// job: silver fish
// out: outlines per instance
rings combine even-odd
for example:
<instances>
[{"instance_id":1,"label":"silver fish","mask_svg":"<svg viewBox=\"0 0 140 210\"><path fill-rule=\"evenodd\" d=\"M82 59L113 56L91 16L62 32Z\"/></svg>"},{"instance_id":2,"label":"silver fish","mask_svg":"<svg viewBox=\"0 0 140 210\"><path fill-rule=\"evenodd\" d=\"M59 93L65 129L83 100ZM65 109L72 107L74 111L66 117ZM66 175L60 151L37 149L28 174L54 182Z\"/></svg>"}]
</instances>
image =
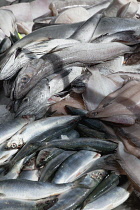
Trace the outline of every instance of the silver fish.
<instances>
[{"instance_id":1,"label":"silver fish","mask_svg":"<svg viewBox=\"0 0 140 210\"><path fill-rule=\"evenodd\" d=\"M52 117L46 118L39 120L36 121L32 123L27 126L26 125L22 131L22 129L13 136L12 137L8 142L6 147L9 148L17 148L21 147L27 142L31 141L33 138L38 137L42 135L47 135L47 133L53 129L57 129L66 125L68 126L70 124L76 122L80 118L77 116L60 116L62 117L56 116L58 117Z\"/></svg>"},{"instance_id":2,"label":"silver fish","mask_svg":"<svg viewBox=\"0 0 140 210\"><path fill-rule=\"evenodd\" d=\"M54 50L54 52L49 54L45 55L39 59L33 59L35 60L29 62L28 65L23 68L20 72L15 81L14 90L14 94L15 98L19 98L23 93L35 86L36 83L42 79L42 78L60 70L65 67L71 66L75 66L100 63L100 62L108 60L133 50L134 49L130 47L120 43L110 43L98 44L84 43L80 43L78 44L66 45L62 45L59 49L59 47Z\"/></svg>"},{"instance_id":3,"label":"silver fish","mask_svg":"<svg viewBox=\"0 0 140 210\"><path fill-rule=\"evenodd\" d=\"M116 187L99 198L91 203L87 205L82 209L84 210L110 210L115 208L125 202L129 197L132 191L132 188L130 188L130 183L128 182L120 186L118 186Z\"/></svg>"},{"instance_id":4,"label":"silver fish","mask_svg":"<svg viewBox=\"0 0 140 210\"><path fill-rule=\"evenodd\" d=\"M9 198L14 198L24 200L36 200L44 198L51 196L57 195L65 192L66 191L79 186L79 187L81 186L85 187L88 186L81 183L84 178L85 177L78 178L80 179L73 182L64 184L55 184L47 182L41 182L26 180L17 180L11 179L0 181L0 189L1 197L5 196ZM19 188L23 190L21 190L19 192ZM14 190L14 194L13 192Z\"/></svg>"},{"instance_id":5,"label":"silver fish","mask_svg":"<svg viewBox=\"0 0 140 210\"><path fill-rule=\"evenodd\" d=\"M0 144L4 142L4 141L8 139L12 136L18 131L22 128L29 123L33 121L34 118L17 118L13 120L11 120L2 125L0 125Z\"/></svg>"},{"instance_id":6,"label":"silver fish","mask_svg":"<svg viewBox=\"0 0 140 210\"><path fill-rule=\"evenodd\" d=\"M77 153L72 155L60 166L53 179L53 183L57 183L58 184L62 183L66 183L74 180L88 169L92 164L95 161L100 157L100 154L90 151L82 150L78 152Z\"/></svg>"}]
</instances>

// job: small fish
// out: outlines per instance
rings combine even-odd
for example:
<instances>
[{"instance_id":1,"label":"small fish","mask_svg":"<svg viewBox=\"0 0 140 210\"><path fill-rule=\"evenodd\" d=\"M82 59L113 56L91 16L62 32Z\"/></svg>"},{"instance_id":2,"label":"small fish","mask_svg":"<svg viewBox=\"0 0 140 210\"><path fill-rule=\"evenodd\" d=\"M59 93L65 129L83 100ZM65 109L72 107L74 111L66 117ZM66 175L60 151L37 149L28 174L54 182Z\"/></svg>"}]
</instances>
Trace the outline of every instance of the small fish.
<instances>
[{"instance_id":1,"label":"small fish","mask_svg":"<svg viewBox=\"0 0 140 210\"><path fill-rule=\"evenodd\" d=\"M96 209L101 210L101 209L104 210L110 210L115 208L125 202L129 197L131 195L132 189L129 182L126 183L120 186L115 187L115 188L108 192L103 195L104 196L99 197L99 198L88 205L87 205L82 209L85 210L98 210Z\"/></svg>"},{"instance_id":2,"label":"small fish","mask_svg":"<svg viewBox=\"0 0 140 210\"><path fill-rule=\"evenodd\" d=\"M33 121L34 118L30 117L32 118L17 118L13 120L11 120L2 125L0 125L0 143L4 143L3 142L11 137L17 132L21 129L26 125Z\"/></svg>"},{"instance_id":3,"label":"small fish","mask_svg":"<svg viewBox=\"0 0 140 210\"><path fill-rule=\"evenodd\" d=\"M51 210L55 210L55 209L59 210L63 210L63 209L67 210L70 209L74 209L80 205L93 190L103 179L105 177L106 173L104 170L100 169L101 170L95 170L90 172L86 174L85 179L84 178L83 183L86 183L92 188L88 189L76 188L69 191L64 194L60 195L58 199L58 200L54 206L49 209Z\"/></svg>"},{"instance_id":4,"label":"small fish","mask_svg":"<svg viewBox=\"0 0 140 210\"><path fill-rule=\"evenodd\" d=\"M28 126L26 126L14 135L12 137L8 142L6 147L10 149L14 148L19 148L23 146L26 142L28 142L34 138L37 137L47 134L45 135L47 136L49 132L53 129L57 129L64 126L69 125L72 123L78 122L76 121L81 118L77 117L79 116L63 116L59 117L59 116L57 117L52 117L39 120L36 121L32 123Z\"/></svg>"},{"instance_id":5,"label":"small fish","mask_svg":"<svg viewBox=\"0 0 140 210\"><path fill-rule=\"evenodd\" d=\"M88 150L105 153L113 152L117 147L117 144L108 140L104 140L95 138L73 138L75 139L65 140L67 139L59 140L54 140L50 142L47 143L47 146L50 147L55 147L60 148L66 150L80 150L85 149L83 150Z\"/></svg>"},{"instance_id":6,"label":"small fish","mask_svg":"<svg viewBox=\"0 0 140 210\"><path fill-rule=\"evenodd\" d=\"M97 160L100 156L100 154L90 151L82 150L72 155L65 161L61 165L55 175L52 181L54 183L58 183L56 184L62 183L66 183L74 180L79 177L79 176L85 172L86 172L93 162ZM69 167L70 166L72 167Z\"/></svg>"},{"instance_id":7,"label":"small fish","mask_svg":"<svg viewBox=\"0 0 140 210\"><path fill-rule=\"evenodd\" d=\"M86 199L84 202L83 207L87 206L86 207L87 209L89 204L90 205L93 201L102 196L106 193L109 192L109 191L117 186L119 182L119 176L114 174L115 173L113 173L109 175L98 185Z\"/></svg>"},{"instance_id":8,"label":"small fish","mask_svg":"<svg viewBox=\"0 0 140 210\"><path fill-rule=\"evenodd\" d=\"M57 195L63 193L68 190L77 187L89 187L89 186L82 184L84 177L82 177L77 180L73 182L64 184L55 184L47 182L39 182L27 180L17 180L11 179L0 181L0 191L1 197L5 196L9 198L25 200L36 200L44 198L51 196ZM19 188L23 190L19 192ZM13 192L14 190L14 194ZM34 193L35 192L37 193Z\"/></svg>"}]
</instances>

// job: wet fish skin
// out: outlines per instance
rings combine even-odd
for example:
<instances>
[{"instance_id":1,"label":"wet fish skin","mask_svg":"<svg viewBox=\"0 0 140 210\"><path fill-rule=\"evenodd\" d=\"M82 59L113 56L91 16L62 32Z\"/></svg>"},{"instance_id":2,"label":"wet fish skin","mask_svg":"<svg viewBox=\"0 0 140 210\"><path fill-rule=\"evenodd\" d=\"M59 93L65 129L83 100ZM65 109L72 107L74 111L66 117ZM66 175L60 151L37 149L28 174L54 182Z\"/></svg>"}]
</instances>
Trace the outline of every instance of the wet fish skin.
<instances>
[{"instance_id":1,"label":"wet fish skin","mask_svg":"<svg viewBox=\"0 0 140 210\"><path fill-rule=\"evenodd\" d=\"M55 147L60 148L66 150L82 150L82 149L86 150L86 149L88 150L105 153L113 152L117 147L117 144L108 140L104 140L95 138L73 138L75 139L67 140L66 139L60 140L54 140L50 142L47 143L47 146L50 147Z\"/></svg>"},{"instance_id":2,"label":"wet fish skin","mask_svg":"<svg viewBox=\"0 0 140 210\"><path fill-rule=\"evenodd\" d=\"M88 205L84 207L84 210L89 209L91 210L100 209L104 210L113 209L120 205L126 201L130 195L132 191L132 188L130 188L130 183L128 182L120 186L118 186L113 189L97 199L97 200L94 201Z\"/></svg>"},{"instance_id":3,"label":"wet fish skin","mask_svg":"<svg viewBox=\"0 0 140 210\"><path fill-rule=\"evenodd\" d=\"M77 125L77 129L80 134L84 137L89 137L94 138L105 139L106 137L105 133L103 132L98 131L94 129L92 129L87 126L80 123Z\"/></svg>"},{"instance_id":4,"label":"wet fish skin","mask_svg":"<svg viewBox=\"0 0 140 210\"><path fill-rule=\"evenodd\" d=\"M18 63L18 59L15 66L15 56L20 53L20 54L18 57L24 58L23 57L27 60L26 61L30 59L28 58L25 58L25 53L29 53L29 51L26 50L26 46L30 46L30 42L32 47L32 45L36 46L37 43L41 43L42 42L47 41L52 38L55 39L62 39L62 37L67 38L83 23L74 23L76 24L59 25L44 27L46 28L42 28L31 33L21 39L13 45L7 53L6 56L3 57L1 61L2 66L1 67L1 78L2 80L6 78L7 79L12 77L15 73L12 68L10 71L9 68L10 67L14 65L15 72L16 71L18 71L21 66L22 65ZM30 56L30 58L35 58L35 54L34 56L33 52ZM25 62L24 59L23 62ZM48 27L49 27L49 31L48 28ZM56 28L56 32L55 30ZM29 58L29 54L28 55Z\"/></svg>"},{"instance_id":5,"label":"wet fish skin","mask_svg":"<svg viewBox=\"0 0 140 210\"><path fill-rule=\"evenodd\" d=\"M17 118L8 122L7 122L4 124L0 126L0 143L2 143L6 140L8 139L21 129L26 125L31 122L32 122L34 118L32 117L30 118Z\"/></svg>"},{"instance_id":6,"label":"wet fish skin","mask_svg":"<svg viewBox=\"0 0 140 210\"><path fill-rule=\"evenodd\" d=\"M93 40L92 39L92 43L102 43L115 42L119 42L124 43L129 45L133 45L139 43L140 39L140 37L137 35L135 35L135 31L131 30L133 31L129 30L131 31L127 30L129 31L122 31L111 34L108 34L102 35Z\"/></svg>"},{"instance_id":7,"label":"wet fish skin","mask_svg":"<svg viewBox=\"0 0 140 210\"><path fill-rule=\"evenodd\" d=\"M59 100L59 98L54 96L56 95L64 89L78 76L79 76L82 70L82 68L78 67L74 67L67 69L57 74L56 75L49 83L48 78L43 78L35 87L30 90L22 101L15 115L18 116L25 116L30 114L33 115L38 119L45 115L46 111L48 110L50 105L58 102ZM21 94L20 97L24 95L22 94ZM39 96L38 93L38 92L40 92Z\"/></svg>"},{"instance_id":8,"label":"wet fish skin","mask_svg":"<svg viewBox=\"0 0 140 210\"><path fill-rule=\"evenodd\" d=\"M62 153L63 151L63 150L56 148L48 148L41 150L38 154L38 155L36 159L36 163L37 167L38 167L42 166L46 164L58 155Z\"/></svg>"},{"instance_id":9,"label":"wet fish skin","mask_svg":"<svg viewBox=\"0 0 140 210\"><path fill-rule=\"evenodd\" d=\"M75 39L82 42L90 42L91 39L93 35L95 30L96 30L96 27L98 27L98 24L100 20L103 16L102 14L95 14L86 21L70 36L70 38Z\"/></svg>"},{"instance_id":10,"label":"wet fish skin","mask_svg":"<svg viewBox=\"0 0 140 210\"><path fill-rule=\"evenodd\" d=\"M107 176L97 187L97 188L92 191L92 192L87 198L84 202L83 207L89 203L93 202L95 200L109 191L117 186L119 182L119 176L114 174L113 172L112 174Z\"/></svg>"},{"instance_id":11,"label":"wet fish skin","mask_svg":"<svg viewBox=\"0 0 140 210\"><path fill-rule=\"evenodd\" d=\"M70 151L65 151L63 152L62 153L57 155L56 157L49 161L49 163L47 163L41 171L41 175L39 179L39 181L43 182L50 181L51 175L53 175L62 163L70 156L76 152Z\"/></svg>"},{"instance_id":12,"label":"wet fish skin","mask_svg":"<svg viewBox=\"0 0 140 210\"><path fill-rule=\"evenodd\" d=\"M38 181L39 179L39 171L37 170L22 170L19 175L17 179L24 179L34 181Z\"/></svg>"},{"instance_id":13,"label":"wet fish skin","mask_svg":"<svg viewBox=\"0 0 140 210\"><path fill-rule=\"evenodd\" d=\"M67 105L65 107L67 110L69 114L76 115L84 116L89 112L87 110L81 109Z\"/></svg>"},{"instance_id":14,"label":"wet fish skin","mask_svg":"<svg viewBox=\"0 0 140 210\"><path fill-rule=\"evenodd\" d=\"M79 186L84 187L88 187L87 185L83 184L82 183L82 179L83 181L84 177L82 177L75 181L74 182L63 184L55 184L47 182L42 182L26 180L17 180L11 179L0 181L0 192L3 198L3 196L5 196L9 198L14 198L24 200L36 200L59 194L60 194L68 190ZM20 190L19 192L19 189L22 189L22 191ZM14 194L13 192L14 189ZM35 192L37 193L32 193Z\"/></svg>"},{"instance_id":15,"label":"wet fish skin","mask_svg":"<svg viewBox=\"0 0 140 210\"><path fill-rule=\"evenodd\" d=\"M56 203L52 208L51 206L51 210L55 210L56 209L61 210L65 209L66 210L74 209L80 205L90 193L103 179L105 176L106 172L103 170L96 170L91 172L90 172L86 175L84 181L83 179L83 183L87 183L90 187L91 185L91 189L86 189L76 188L69 191L64 194L61 195Z\"/></svg>"},{"instance_id":16,"label":"wet fish skin","mask_svg":"<svg viewBox=\"0 0 140 210\"><path fill-rule=\"evenodd\" d=\"M0 209L3 210L8 209L13 210L17 209L15 210L23 210L27 209L28 210L32 209L33 210L37 210L36 205L36 201L31 201L31 200L29 201L28 199L28 201L16 199L2 198L0 200Z\"/></svg>"},{"instance_id":17,"label":"wet fish skin","mask_svg":"<svg viewBox=\"0 0 140 210\"><path fill-rule=\"evenodd\" d=\"M52 181L54 183L58 183L56 184L62 183L66 183L74 180L80 176L81 174L85 173L93 162L97 160L100 156L98 153L90 151L82 150L70 156L67 160L62 163L55 175ZM72 165L71 166L71 167L68 166Z\"/></svg>"},{"instance_id":18,"label":"wet fish skin","mask_svg":"<svg viewBox=\"0 0 140 210\"><path fill-rule=\"evenodd\" d=\"M19 98L22 94L26 93L33 87L44 77L46 77L55 72L57 72L61 70L65 67L72 66L77 66L80 62L81 67L83 65L99 63L108 59L111 59L127 52L129 52L133 50L134 49L130 47L120 43L110 43L98 44L84 43L80 43L78 44L74 44L58 47L59 48L54 50L58 52L52 52L43 56L38 60L39 59L33 59L35 60L29 62L28 65L23 68L20 72L15 82L14 90L14 94L15 98ZM25 75L25 81L27 78L27 82L25 83L22 82L22 77L23 79ZM28 75L31 69L33 73L29 77ZM39 66L39 70L38 72L37 65Z\"/></svg>"},{"instance_id":19,"label":"wet fish skin","mask_svg":"<svg viewBox=\"0 0 140 210\"><path fill-rule=\"evenodd\" d=\"M44 148L46 146L46 142L57 138L64 133L74 128L76 122L71 122L71 124L70 125L66 124L64 127L64 125L56 128L51 129L44 137L44 135L37 137L34 138L26 143L19 151L10 161L0 165L0 172L6 174L10 171L10 170L16 163L18 161L25 157L37 152Z\"/></svg>"},{"instance_id":20,"label":"wet fish skin","mask_svg":"<svg viewBox=\"0 0 140 210\"><path fill-rule=\"evenodd\" d=\"M21 130L11 137L11 138L8 142L6 146L6 147L10 149L14 148L19 148L23 146L26 142L28 142L34 138L45 135L44 136L44 137L48 135L52 130L67 126L71 125L73 122L73 124L79 121L80 119L80 117L78 116L65 116L61 117L57 116L58 117L43 118L45 119L38 120L32 123L28 126L26 126Z\"/></svg>"},{"instance_id":21,"label":"wet fish skin","mask_svg":"<svg viewBox=\"0 0 140 210\"><path fill-rule=\"evenodd\" d=\"M107 125L103 122L101 120L88 118L83 118L82 121L82 123L90 128L97 130L97 131L100 130L100 131L105 133L105 137L109 139L117 139L116 135L114 131L111 127Z\"/></svg>"}]
</instances>

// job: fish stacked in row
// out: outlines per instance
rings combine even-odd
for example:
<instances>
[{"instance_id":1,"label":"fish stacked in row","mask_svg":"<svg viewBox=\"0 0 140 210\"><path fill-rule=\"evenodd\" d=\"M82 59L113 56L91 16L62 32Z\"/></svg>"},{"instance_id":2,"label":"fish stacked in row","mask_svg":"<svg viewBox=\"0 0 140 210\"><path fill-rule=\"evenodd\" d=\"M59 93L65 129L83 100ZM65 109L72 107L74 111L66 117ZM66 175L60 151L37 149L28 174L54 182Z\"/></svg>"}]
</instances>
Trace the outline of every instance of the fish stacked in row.
<instances>
[{"instance_id":1,"label":"fish stacked in row","mask_svg":"<svg viewBox=\"0 0 140 210\"><path fill-rule=\"evenodd\" d=\"M61 116L44 118L36 121L32 118L17 118L6 123L0 127L1 142L0 147L1 152L0 157L0 208L4 209L8 208L13 209L48 209L52 210L59 209L98 209L102 208L107 209L112 209L121 204L129 197L133 189L131 184L127 177L118 175L108 170L103 169L113 154L117 147L117 143L106 139L94 138L88 133L89 137L80 137L82 134L79 129L80 125L79 123L83 123L81 117L72 115L65 116ZM92 129L94 133L100 133L93 129ZM88 127L88 123L84 124Z\"/></svg>"},{"instance_id":2,"label":"fish stacked in row","mask_svg":"<svg viewBox=\"0 0 140 210\"><path fill-rule=\"evenodd\" d=\"M18 128L12 127L12 133L7 125L1 129L1 148L2 152L0 170L2 179L7 179L2 186L7 182L7 188L13 185L26 186L21 195L12 195L3 191L0 193L9 198L31 200L41 199L56 195L57 188L51 194L43 195L38 191L41 197L30 197L31 192L25 196L25 193L29 191L27 186L30 182L24 183L19 181L16 174L15 180L11 182L11 174L18 162L21 161L20 168L29 164L27 160L33 156L40 171L40 177L36 181L37 190L40 187L41 192L47 189L41 182L47 182L51 189L52 185L49 183L63 184L68 181L70 185L66 186L65 190L58 193L59 194L78 185L78 189L71 190L52 201L52 205L51 209L62 209L62 206L67 205L64 209L94 209L94 205L99 205L105 197L101 197L94 202L95 193L100 193L92 188L92 184L88 178L97 177L105 181L111 176L115 183L110 185L115 187L119 184L125 183L123 189L128 189L127 195L123 192L126 197L122 199L119 204L108 203L106 209L111 209L118 205L126 200L132 190L129 183L122 176L114 175L109 171L114 171L120 175L126 175L136 191L140 191L139 166L140 165L139 158L139 114L140 108L139 85L140 87L139 64L140 23L139 16L139 3L135 0L91 1L80 1L76 2L70 0L66 1L52 1L49 7L51 11L38 18L34 19L33 32L19 40L17 34L18 30L16 20L13 24L14 28L8 30L10 43L8 46L6 41L1 42L2 50L1 52L0 79L3 83L4 93L7 98L5 103L10 111L13 112L11 116L8 110L7 117L14 118L14 122L18 124ZM47 154L51 153L53 157L49 162L45 160L43 165L37 164L38 156L44 149ZM110 197L123 188L122 187L113 189L107 188L104 196ZM71 160L74 165L73 172L70 172L71 176L67 177L62 169L66 167L70 168ZM85 158L85 162L80 163L82 166L75 163L78 154L81 161ZM97 160L95 166L89 158L94 156ZM67 134L71 135L71 129L77 130L72 132L71 141L67 140ZM61 181L57 183L58 175L63 176ZM23 123L20 128L19 118ZM6 121L5 117L1 117L2 121ZM34 1L29 4L31 5L39 1ZM6 9L1 10L8 14ZM40 202L32 205L41 205ZM7 120L10 125L11 128L11 121ZM7 135L3 135L6 129ZM64 140L59 140L61 136ZM45 208L47 209L45 199ZM72 116L68 116L69 112ZM79 166L80 169L75 168Z\"/></svg>"}]
</instances>

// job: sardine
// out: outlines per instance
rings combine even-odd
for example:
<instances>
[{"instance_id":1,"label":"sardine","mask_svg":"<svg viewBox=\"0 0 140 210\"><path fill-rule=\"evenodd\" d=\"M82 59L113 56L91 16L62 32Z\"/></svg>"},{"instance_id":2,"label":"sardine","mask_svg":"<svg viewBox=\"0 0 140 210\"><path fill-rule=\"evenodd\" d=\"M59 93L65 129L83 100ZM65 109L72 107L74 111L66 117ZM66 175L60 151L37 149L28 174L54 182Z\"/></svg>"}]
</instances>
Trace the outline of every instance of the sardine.
<instances>
[{"instance_id":1,"label":"sardine","mask_svg":"<svg viewBox=\"0 0 140 210\"><path fill-rule=\"evenodd\" d=\"M112 152L117 148L117 144L108 140L105 140L93 138L73 138L75 139L65 140L66 139L60 140L54 140L50 142L47 143L47 146L50 147L55 147L60 148L66 150L81 150L81 149L94 151L98 152L107 153Z\"/></svg>"},{"instance_id":2,"label":"sardine","mask_svg":"<svg viewBox=\"0 0 140 210\"><path fill-rule=\"evenodd\" d=\"M36 200L44 198L51 196L57 195L65 192L66 191L76 187L89 187L89 186L82 184L84 177L82 177L75 181L74 182L63 184L56 184L44 182L39 182L27 180L17 180L11 179L0 181L0 189L1 197L5 196L9 198L14 198L24 200ZM21 190L19 192L19 189L23 189ZM13 192L14 190L14 194Z\"/></svg>"},{"instance_id":3,"label":"sardine","mask_svg":"<svg viewBox=\"0 0 140 210\"><path fill-rule=\"evenodd\" d=\"M71 123L78 122L76 121L80 118L77 116L62 116L60 117L52 117L39 120L32 123L28 126L26 126L13 136L12 137L8 142L7 144L7 148L17 148L21 147L27 142L28 142L34 138L37 137L41 136L46 134L46 137L52 129L57 129L67 125L67 126L71 124Z\"/></svg>"},{"instance_id":4,"label":"sardine","mask_svg":"<svg viewBox=\"0 0 140 210\"><path fill-rule=\"evenodd\" d=\"M88 209L89 210L98 210L96 209L100 210L102 209L103 210L110 210L115 208L125 202L129 197L132 191L132 188L130 187L130 183L128 182L120 186L118 186L113 189L102 196L100 197L96 200L91 203L83 208L84 210Z\"/></svg>"},{"instance_id":5,"label":"sardine","mask_svg":"<svg viewBox=\"0 0 140 210\"><path fill-rule=\"evenodd\" d=\"M93 162L97 160L100 156L101 155L95 152L89 151L87 151L82 150L72 155L60 166L53 179L53 183L66 183L74 180L79 177L79 176L85 172L86 172ZM69 167L70 166L72 167Z\"/></svg>"}]
</instances>

